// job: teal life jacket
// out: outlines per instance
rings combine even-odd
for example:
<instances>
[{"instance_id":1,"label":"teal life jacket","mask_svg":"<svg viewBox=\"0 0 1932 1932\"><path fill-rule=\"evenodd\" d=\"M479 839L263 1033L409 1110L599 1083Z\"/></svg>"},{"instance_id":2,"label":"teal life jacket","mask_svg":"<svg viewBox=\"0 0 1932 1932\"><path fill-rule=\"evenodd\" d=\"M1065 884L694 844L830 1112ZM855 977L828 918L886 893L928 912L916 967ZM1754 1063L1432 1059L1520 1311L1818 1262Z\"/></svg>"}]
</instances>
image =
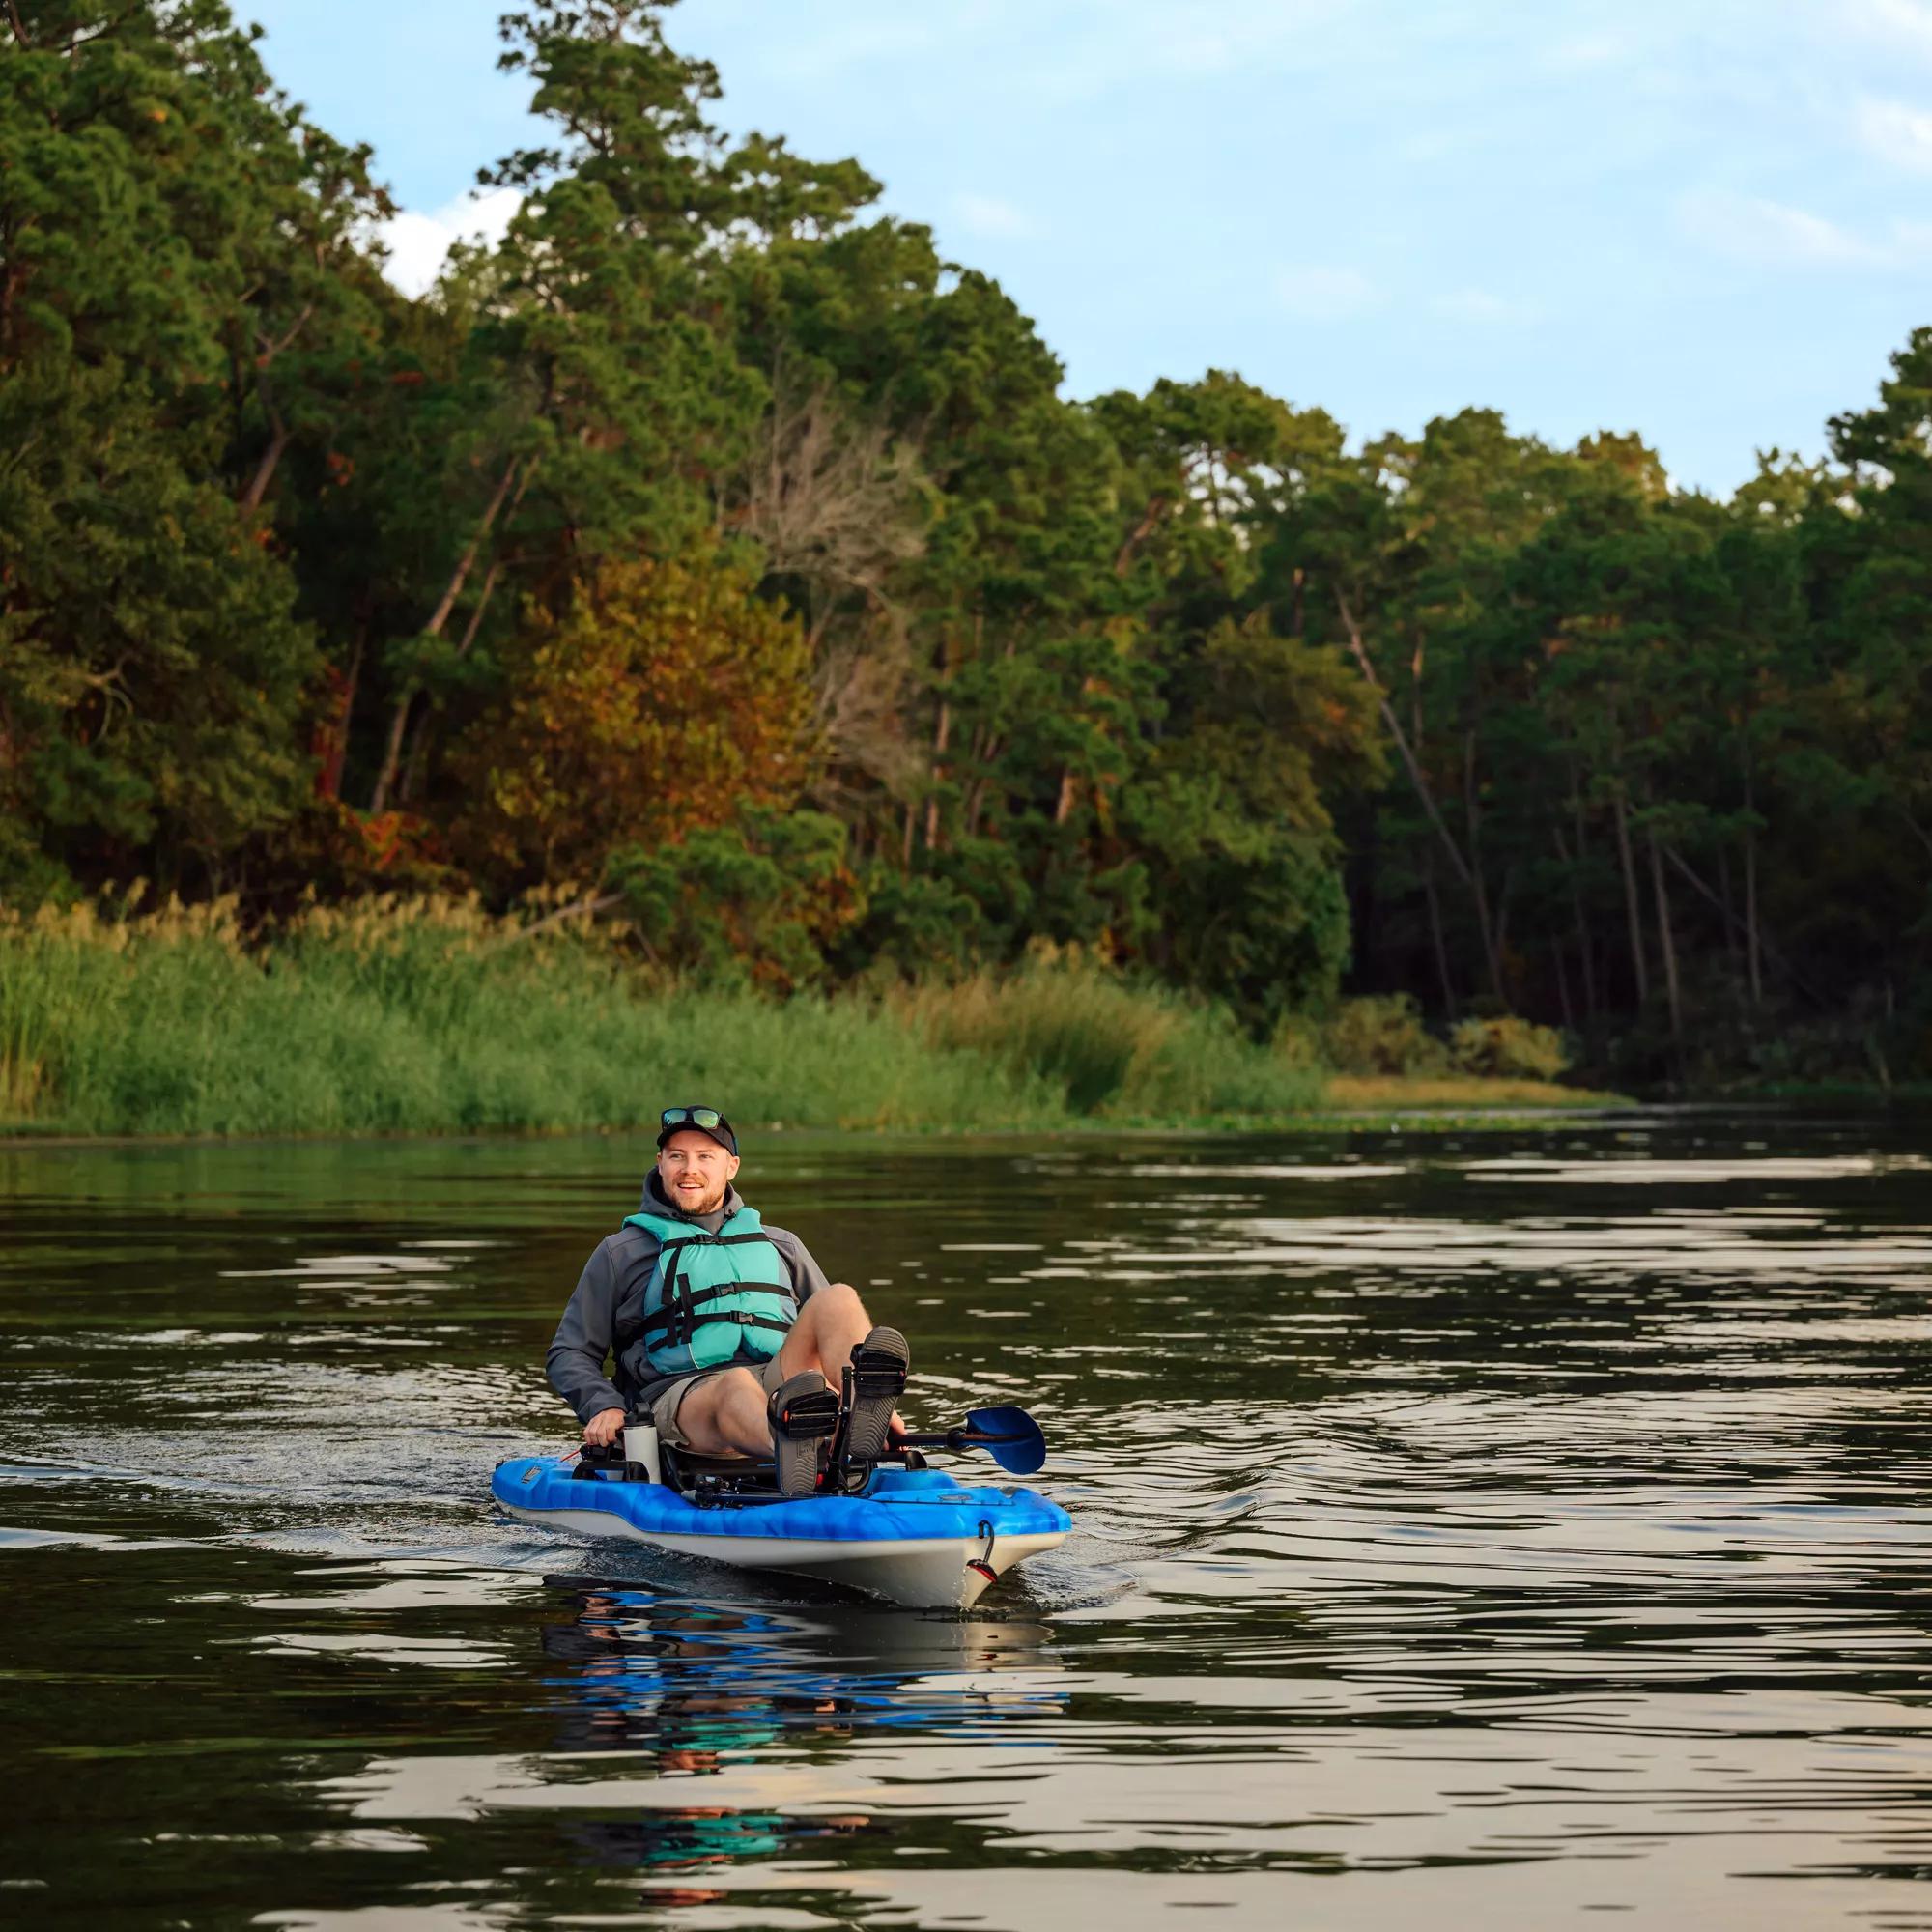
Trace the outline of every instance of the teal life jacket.
<instances>
[{"instance_id":1,"label":"teal life jacket","mask_svg":"<svg viewBox=\"0 0 1932 1932\"><path fill-rule=\"evenodd\" d=\"M763 1231L757 1211L741 1206L712 1234L690 1222L643 1211L627 1217L625 1222L653 1234L661 1247L645 1291L641 1336L647 1364L660 1375L673 1375L720 1368L741 1359L762 1361L777 1354L800 1309L783 1257Z\"/></svg>"}]
</instances>

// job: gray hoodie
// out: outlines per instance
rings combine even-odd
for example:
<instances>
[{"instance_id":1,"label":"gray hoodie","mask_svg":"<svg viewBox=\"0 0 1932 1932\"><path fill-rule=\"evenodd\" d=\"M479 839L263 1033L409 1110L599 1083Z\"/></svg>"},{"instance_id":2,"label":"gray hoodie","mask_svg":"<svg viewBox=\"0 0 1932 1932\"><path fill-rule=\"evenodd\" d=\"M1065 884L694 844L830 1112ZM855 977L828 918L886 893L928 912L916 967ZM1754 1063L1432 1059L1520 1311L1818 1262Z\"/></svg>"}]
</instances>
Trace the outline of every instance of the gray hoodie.
<instances>
[{"instance_id":1,"label":"gray hoodie","mask_svg":"<svg viewBox=\"0 0 1932 1932\"><path fill-rule=\"evenodd\" d=\"M586 1263L549 1349L546 1365L549 1381L583 1422L607 1408L630 1409L640 1390L671 1378L657 1376L644 1359L640 1337L644 1295L660 1247L657 1237L645 1229L625 1225L602 1241ZM787 1231L766 1225L764 1232L782 1258L800 1304L828 1280L800 1239ZM711 1234L744 1205L734 1186L727 1189L723 1208L708 1215L690 1215L667 1202L654 1168L645 1183L640 1211L694 1223ZM615 1356L614 1379L607 1377L607 1360Z\"/></svg>"}]
</instances>

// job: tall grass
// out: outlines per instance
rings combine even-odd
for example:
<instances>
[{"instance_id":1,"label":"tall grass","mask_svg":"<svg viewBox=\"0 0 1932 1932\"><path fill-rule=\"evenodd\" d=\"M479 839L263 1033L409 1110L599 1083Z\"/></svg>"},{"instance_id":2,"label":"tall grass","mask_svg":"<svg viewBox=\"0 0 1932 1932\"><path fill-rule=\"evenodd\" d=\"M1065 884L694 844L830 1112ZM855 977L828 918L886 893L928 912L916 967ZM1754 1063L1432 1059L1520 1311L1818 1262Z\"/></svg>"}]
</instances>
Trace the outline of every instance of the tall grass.
<instances>
[{"instance_id":1,"label":"tall grass","mask_svg":"<svg viewBox=\"0 0 1932 1932\"><path fill-rule=\"evenodd\" d=\"M1010 976L979 975L961 983L923 989L904 999L903 1009L922 1034L938 1047L974 1052L1016 1076L1033 1075L1055 1086L1073 1114L1170 1118L1293 1113L1321 1103L1322 1074L1253 1045L1224 1009L1202 1007L1165 989L1131 984L1078 959L1037 962Z\"/></svg>"},{"instance_id":2,"label":"tall grass","mask_svg":"<svg viewBox=\"0 0 1932 1932\"><path fill-rule=\"evenodd\" d=\"M1319 1102L1321 1076L1249 1043L1226 1015L1123 983L1093 966L1060 963L885 1000L796 999L785 1003L641 980L599 935L566 921L540 932L462 900L377 900L308 910L268 934L245 936L230 904L138 913L126 906L0 917L0 1128L94 1134L335 1134L621 1127L650 1122L667 1100L712 1098L745 1122L967 1130L1067 1125L1081 1120L1288 1113Z\"/></svg>"}]
</instances>

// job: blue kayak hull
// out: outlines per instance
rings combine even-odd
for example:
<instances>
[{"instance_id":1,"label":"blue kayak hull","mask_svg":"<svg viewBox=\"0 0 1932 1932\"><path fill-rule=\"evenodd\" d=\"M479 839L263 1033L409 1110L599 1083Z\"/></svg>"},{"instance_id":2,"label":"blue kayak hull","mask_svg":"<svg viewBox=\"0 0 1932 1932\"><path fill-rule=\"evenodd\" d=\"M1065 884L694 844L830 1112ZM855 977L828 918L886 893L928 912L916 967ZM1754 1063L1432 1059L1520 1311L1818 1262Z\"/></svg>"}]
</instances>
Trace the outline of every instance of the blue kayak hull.
<instances>
[{"instance_id":1,"label":"blue kayak hull","mask_svg":"<svg viewBox=\"0 0 1932 1932\"><path fill-rule=\"evenodd\" d=\"M611 1470L581 1476L575 1453L563 1458L514 1458L496 1466L492 1494L508 1514L586 1534L613 1536L748 1568L801 1575L876 1595L909 1607L967 1608L1012 1565L1059 1545L1071 1527L1066 1512L1033 1491L964 1487L944 1471L879 1468L860 1494L748 1504L697 1504L661 1484L626 1480Z\"/></svg>"}]
</instances>

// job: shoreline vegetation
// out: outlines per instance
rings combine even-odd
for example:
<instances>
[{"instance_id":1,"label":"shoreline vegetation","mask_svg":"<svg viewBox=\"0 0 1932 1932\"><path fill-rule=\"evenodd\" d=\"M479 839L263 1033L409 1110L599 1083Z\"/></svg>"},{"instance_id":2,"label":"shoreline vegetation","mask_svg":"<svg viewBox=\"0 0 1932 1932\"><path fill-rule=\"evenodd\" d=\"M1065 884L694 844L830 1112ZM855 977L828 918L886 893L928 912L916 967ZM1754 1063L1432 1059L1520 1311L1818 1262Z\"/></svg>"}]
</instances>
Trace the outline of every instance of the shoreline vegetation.
<instances>
[{"instance_id":1,"label":"shoreline vegetation","mask_svg":"<svg viewBox=\"0 0 1932 1932\"><path fill-rule=\"evenodd\" d=\"M387 898L303 909L272 928L247 932L227 901L137 912L128 902L0 916L0 1139L576 1132L647 1126L668 1098L711 1097L747 1126L977 1132L1196 1127L1254 1130L1444 1108L1461 1117L1615 1105L1617 1096L1559 1086L1561 1043L1545 1030L1503 1021L1439 1043L1402 1003L1344 1003L1323 1022L1302 1017L1257 1042L1226 1009L1123 977L1078 954L1040 952L1012 973L779 1000L742 980L700 987L639 961L623 934L569 907L496 917L470 899ZM1392 1063L1421 1054L1432 1070L1405 1075ZM1352 1074L1332 1065L1331 1047L1354 1057Z\"/></svg>"},{"instance_id":2,"label":"shoreline vegetation","mask_svg":"<svg viewBox=\"0 0 1932 1932\"><path fill-rule=\"evenodd\" d=\"M1818 462L1774 451L1726 497L1688 490L1624 423L1556 445L1474 404L1406 428L1331 412L1213 366L1086 397L1012 293L882 199L864 162L718 124L723 86L668 0L525 0L497 24L502 68L529 89L533 130L481 174L516 210L497 240L458 247L419 297L389 282L380 158L310 121L223 0L13 0L0 39L0 833L5 1119L87 1131L382 1132L622 1122L666 1087L731 1095L745 1119L928 1125L1297 1119L1329 1105L1482 1107L1499 1091L1414 1083L1554 1078L1566 1057L1598 1086L1673 1094L1862 1083L1896 1096L1932 1078L1931 327L1917 327L1826 429ZM130 922L128 880L204 908L201 937ZM64 982L20 921L75 918ZM620 930L560 934L567 879Z\"/></svg>"}]
</instances>

